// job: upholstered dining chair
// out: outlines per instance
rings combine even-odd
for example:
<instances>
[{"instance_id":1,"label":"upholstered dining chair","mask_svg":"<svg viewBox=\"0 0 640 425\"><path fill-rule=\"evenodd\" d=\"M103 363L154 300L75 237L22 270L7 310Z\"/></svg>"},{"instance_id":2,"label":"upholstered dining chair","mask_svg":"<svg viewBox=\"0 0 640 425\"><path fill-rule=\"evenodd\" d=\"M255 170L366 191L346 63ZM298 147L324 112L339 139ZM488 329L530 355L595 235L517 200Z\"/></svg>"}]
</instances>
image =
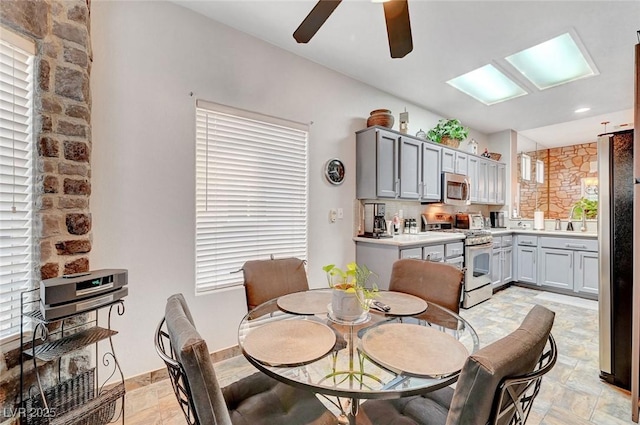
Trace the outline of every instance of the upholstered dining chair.
<instances>
[{"instance_id":1,"label":"upholstered dining chair","mask_svg":"<svg viewBox=\"0 0 640 425\"><path fill-rule=\"evenodd\" d=\"M466 360L454 390L448 387L427 394L394 400L373 400L362 403L358 417L358 425L521 425L525 424L534 400L540 389L542 377L552 369L557 359L557 348L551 332L555 313L537 304L529 312L518 329L501 339L479 350Z\"/></svg>"},{"instance_id":2,"label":"upholstered dining chair","mask_svg":"<svg viewBox=\"0 0 640 425\"><path fill-rule=\"evenodd\" d=\"M416 259L401 259L394 262L390 279L389 290L405 293L419 297L429 302L435 303L452 311L457 314L460 308L460 302L463 284L464 273L453 265ZM437 309L429 309L419 317L433 324L454 329L458 325L458 321Z\"/></svg>"},{"instance_id":3,"label":"upholstered dining chair","mask_svg":"<svg viewBox=\"0 0 640 425\"><path fill-rule=\"evenodd\" d=\"M259 372L221 388L217 380L206 343L197 332L186 303L182 294L175 294L168 299L165 310L165 316L157 327L155 343L156 351L166 364L175 393L188 424L197 425L338 425L337 420L312 393L279 382Z\"/></svg>"},{"instance_id":4,"label":"upholstered dining chair","mask_svg":"<svg viewBox=\"0 0 640 425\"><path fill-rule=\"evenodd\" d=\"M291 293L309 290L304 261L296 258L272 259L265 260L254 260L245 262L242 268L244 275L244 284L248 310L252 310L257 306L272 299Z\"/></svg>"}]
</instances>

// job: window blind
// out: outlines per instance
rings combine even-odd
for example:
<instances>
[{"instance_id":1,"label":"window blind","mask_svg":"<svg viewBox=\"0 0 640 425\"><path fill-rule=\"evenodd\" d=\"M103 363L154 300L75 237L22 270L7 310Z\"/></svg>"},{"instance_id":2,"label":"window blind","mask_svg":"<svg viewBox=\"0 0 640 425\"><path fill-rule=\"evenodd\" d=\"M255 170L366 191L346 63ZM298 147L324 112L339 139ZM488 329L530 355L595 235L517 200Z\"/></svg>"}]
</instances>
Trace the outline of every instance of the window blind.
<instances>
[{"instance_id":1,"label":"window blind","mask_svg":"<svg viewBox=\"0 0 640 425\"><path fill-rule=\"evenodd\" d=\"M307 150L308 128L303 125L210 103L198 102L196 111L196 293L243 284L243 273L236 273L247 260L293 257L307 259L307 203L308 199Z\"/></svg>"},{"instance_id":2,"label":"window blind","mask_svg":"<svg viewBox=\"0 0 640 425\"><path fill-rule=\"evenodd\" d=\"M33 204L33 176L32 105L34 48L31 42L3 29L0 38L0 222L0 339L17 334L20 329L20 292L33 288L33 249L32 226Z\"/></svg>"}]
</instances>

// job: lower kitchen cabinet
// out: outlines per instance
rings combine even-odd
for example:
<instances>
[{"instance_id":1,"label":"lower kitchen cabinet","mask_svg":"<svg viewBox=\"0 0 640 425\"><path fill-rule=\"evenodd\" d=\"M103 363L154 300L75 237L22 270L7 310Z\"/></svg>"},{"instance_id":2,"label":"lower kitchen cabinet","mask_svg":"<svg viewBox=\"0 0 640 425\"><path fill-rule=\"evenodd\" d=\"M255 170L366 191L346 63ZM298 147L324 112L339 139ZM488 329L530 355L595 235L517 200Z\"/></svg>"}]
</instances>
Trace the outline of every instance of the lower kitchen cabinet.
<instances>
[{"instance_id":1,"label":"lower kitchen cabinet","mask_svg":"<svg viewBox=\"0 0 640 425\"><path fill-rule=\"evenodd\" d=\"M459 240L452 240L444 243L434 244L423 244L405 247L396 245L372 242L362 242L358 241L356 244L356 262L359 264L364 264L377 274L377 285L382 290L388 289L393 263L399 259L411 258L439 262L446 262L460 268L464 261L464 244Z\"/></svg>"},{"instance_id":2,"label":"lower kitchen cabinet","mask_svg":"<svg viewBox=\"0 0 640 425\"><path fill-rule=\"evenodd\" d=\"M530 235L517 235L516 238L517 243L516 254L516 281L526 283L538 285L537 265L538 247L538 237Z\"/></svg>"},{"instance_id":3,"label":"lower kitchen cabinet","mask_svg":"<svg viewBox=\"0 0 640 425\"><path fill-rule=\"evenodd\" d=\"M573 251L545 248L540 248L540 270L541 274L539 284L542 286L550 286L565 289L573 289L574 274L573 265L574 255Z\"/></svg>"},{"instance_id":4,"label":"lower kitchen cabinet","mask_svg":"<svg viewBox=\"0 0 640 425\"><path fill-rule=\"evenodd\" d=\"M553 287L586 295L598 295L598 263L597 240L593 239L561 238L557 237L541 237L539 242L540 248L540 286Z\"/></svg>"},{"instance_id":5,"label":"lower kitchen cabinet","mask_svg":"<svg viewBox=\"0 0 640 425\"><path fill-rule=\"evenodd\" d=\"M574 253L574 288L576 292L597 295L599 287L599 261L597 252L581 252L583 251Z\"/></svg>"},{"instance_id":6,"label":"lower kitchen cabinet","mask_svg":"<svg viewBox=\"0 0 640 425\"><path fill-rule=\"evenodd\" d=\"M494 246L492 252L491 279L493 288L497 288L509 283L514 280L513 269L513 250L512 243L513 239L512 235L506 235L504 236L494 236L493 239Z\"/></svg>"}]
</instances>

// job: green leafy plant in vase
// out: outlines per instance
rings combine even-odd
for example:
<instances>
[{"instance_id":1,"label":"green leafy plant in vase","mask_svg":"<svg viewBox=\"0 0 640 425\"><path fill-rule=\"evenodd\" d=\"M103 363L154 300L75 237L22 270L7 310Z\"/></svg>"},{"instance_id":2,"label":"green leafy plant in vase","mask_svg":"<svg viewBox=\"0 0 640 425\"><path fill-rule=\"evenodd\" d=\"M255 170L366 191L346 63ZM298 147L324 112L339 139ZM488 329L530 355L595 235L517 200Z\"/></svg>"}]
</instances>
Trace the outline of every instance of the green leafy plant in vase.
<instances>
[{"instance_id":1,"label":"green leafy plant in vase","mask_svg":"<svg viewBox=\"0 0 640 425\"><path fill-rule=\"evenodd\" d=\"M464 127L458 119L441 119L434 128L430 129L427 134L428 139L435 142L458 148L460 142L468 137L469 131L468 127Z\"/></svg>"},{"instance_id":2,"label":"green leafy plant in vase","mask_svg":"<svg viewBox=\"0 0 640 425\"><path fill-rule=\"evenodd\" d=\"M346 270L336 267L333 263L322 267L326 274L329 286L333 289L332 293L331 314L335 319L346 321L354 321L360 318L369 308L369 304L368 300L374 297L378 291L378 287L373 280L377 275L373 272L365 265L358 265L355 261L346 265Z\"/></svg>"}]
</instances>

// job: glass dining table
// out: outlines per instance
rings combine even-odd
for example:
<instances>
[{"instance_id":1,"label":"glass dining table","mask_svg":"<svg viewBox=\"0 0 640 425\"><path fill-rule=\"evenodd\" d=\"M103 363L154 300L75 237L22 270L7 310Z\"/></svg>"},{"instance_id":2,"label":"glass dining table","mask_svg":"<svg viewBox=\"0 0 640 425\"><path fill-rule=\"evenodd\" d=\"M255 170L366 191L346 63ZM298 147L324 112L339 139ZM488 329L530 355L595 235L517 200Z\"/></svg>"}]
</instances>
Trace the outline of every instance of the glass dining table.
<instances>
[{"instance_id":1,"label":"glass dining table","mask_svg":"<svg viewBox=\"0 0 640 425\"><path fill-rule=\"evenodd\" d=\"M333 316L331 304L332 289L293 293L267 302L250 311L242 320L239 326L238 341L244 355L256 368L279 381L323 395L347 417L350 424L354 424L360 401L368 399L397 398L422 394L442 388L455 382L467 357L479 349L479 340L476 332L468 322L457 314L438 305L407 294L383 291L378 293L376 299L389 307L388 313L370 308L355 320L343 321ZM346 399L350 406L344 407L339 399ZM337 396L338 400L334 401L327 396Z\"/></svg>"}]
</instances>

